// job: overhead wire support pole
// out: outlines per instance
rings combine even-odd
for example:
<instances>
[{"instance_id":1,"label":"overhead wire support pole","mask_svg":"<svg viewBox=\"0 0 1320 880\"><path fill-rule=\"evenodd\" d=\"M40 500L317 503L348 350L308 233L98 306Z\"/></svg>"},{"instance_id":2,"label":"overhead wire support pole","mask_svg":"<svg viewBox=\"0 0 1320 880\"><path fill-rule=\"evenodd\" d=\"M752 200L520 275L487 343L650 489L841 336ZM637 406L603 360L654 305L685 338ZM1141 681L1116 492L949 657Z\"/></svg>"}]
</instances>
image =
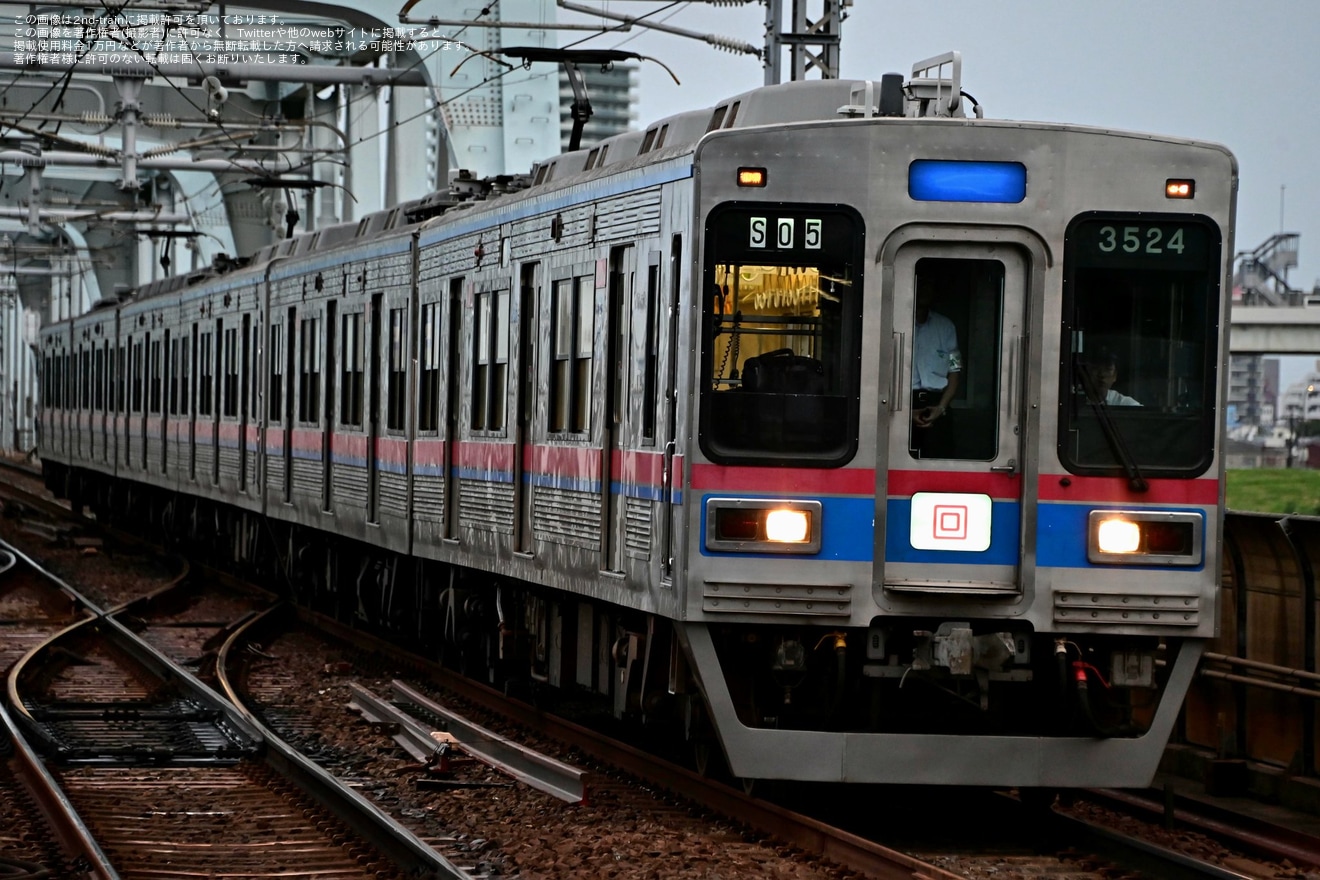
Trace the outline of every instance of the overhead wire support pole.
<instances>
[{"instance_id":1,"label":"overhead wire support pole","mask_svg":"<svg viewBox=\"0 0 1320 880\"><path fill-rule=\"evenodd\" d=\"M842 22L847 16L846 8L853 6L853 0L819 0L822 9L818 18L810 19L806 12L807 0L791 0L791 13L788 28L783 28L783 12L784 0L765 0L767 9L765 26L766 42L764 53L765 85L774 85L783 82L782 52L784 48L789 48L791 81L805 80L807 71L818 70L822 79L837 79L839 75L839 62ZM810 47L818 47L818 51L813 53Z\"/></svg>"},{"instance_id":2,"label":"overhead wire support pole","mask_svg":"<svg viewBox=\"0 0 1320 880\"><path fill-rule=\"evenodd\" d=\"M624 27L608 28L611 32L625 30L633 25L698 40L720 49L736 54L747 54L762 58L762 50L748 43L714 34L705 34L657 22L652 22L641 16L630 16L609 12L605 10L581 5L563 0L556 0L557 6L568 11L591 15L623 23Z\"/></svg>"}]
</instances>

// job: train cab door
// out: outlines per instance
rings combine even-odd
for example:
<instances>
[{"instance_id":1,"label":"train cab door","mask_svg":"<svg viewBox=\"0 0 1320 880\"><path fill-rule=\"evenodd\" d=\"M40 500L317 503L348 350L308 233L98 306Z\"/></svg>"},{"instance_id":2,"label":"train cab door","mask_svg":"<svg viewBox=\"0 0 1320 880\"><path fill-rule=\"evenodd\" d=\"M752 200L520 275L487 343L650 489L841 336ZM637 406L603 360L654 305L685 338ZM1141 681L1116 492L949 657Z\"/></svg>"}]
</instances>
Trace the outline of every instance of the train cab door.
<instances>
[{"instance_id":1,"label":"train cab door","mask_svg":"<svg viewBox=\"0 0 1320 880\"><path fill-rule=\"evenodd\" d=\"M921 241L885 249L892 260L892 345L888 394L889 420L886 487L877 511L877 544L884 547L876 577L883 582L882 604L901 607L903 597L918 594L1010 595L1019 592L1023 518L1024 384L1028 259L1020 248L1005 244Z\"/></svg>"}]
</instances>

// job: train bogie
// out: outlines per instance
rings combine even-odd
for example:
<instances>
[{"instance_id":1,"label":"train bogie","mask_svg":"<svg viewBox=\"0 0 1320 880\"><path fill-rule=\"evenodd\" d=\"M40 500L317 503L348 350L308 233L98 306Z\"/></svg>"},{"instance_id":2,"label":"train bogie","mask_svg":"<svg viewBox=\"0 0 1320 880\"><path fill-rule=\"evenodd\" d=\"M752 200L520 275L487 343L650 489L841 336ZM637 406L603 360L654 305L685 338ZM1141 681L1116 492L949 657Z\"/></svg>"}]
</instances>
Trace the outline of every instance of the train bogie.
<instances>
[{"instance_id":1,"label":"train bogie","mask_svg":"<svg viewBox=\"0 0 1320 880\"><path fill-rule=\"evenodd\" d=\"M1067 126L963 119L957 83L916 79L898 96L867 82L773 86L540 165L531 180L455 181L450 193L263 253L249 265L47 329L43 454L58 482L103 493L126 483L151 487L149 506L237 530L225 552L257 568L278 566L297 598L511 680L604 695L619 716L672 720L705 751L718 738L735 775L813 780L1042 786L1143 784L1153 772L1202 649L1217 627L1225 300L1236 170L1231 154L1212 144ZM80 333L93 323L109 335L84 375L126 394L87 402L72 393Z\"/></svg>"}]
</instances>

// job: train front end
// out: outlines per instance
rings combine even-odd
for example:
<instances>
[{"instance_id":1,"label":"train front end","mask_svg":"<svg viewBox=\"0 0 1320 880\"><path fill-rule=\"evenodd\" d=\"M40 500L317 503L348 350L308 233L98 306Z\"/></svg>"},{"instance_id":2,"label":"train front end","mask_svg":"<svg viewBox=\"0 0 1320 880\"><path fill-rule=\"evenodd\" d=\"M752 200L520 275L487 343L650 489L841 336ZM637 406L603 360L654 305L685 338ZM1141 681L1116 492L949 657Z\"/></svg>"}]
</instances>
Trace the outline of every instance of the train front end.
<instances>
[{"instance_id":1,"label":"train front end","mask_svg":"<svg viewBox=\"0 0 1320 880\"><path fill-rule=\"evenodd\" d=\"M708 134L695 157L699 262L694 268L694 429L685 475L687 530L683 617L676 625L732 772L744 778L1037 787L1145 785L1154 775L1204 646L1217 632L1222 500L1222 388L1226 373L1227 281L1237 172L1233 156L1215 144L1066 126L962 119L869 117L740 128Z\"/></svg>"}]
</instances>

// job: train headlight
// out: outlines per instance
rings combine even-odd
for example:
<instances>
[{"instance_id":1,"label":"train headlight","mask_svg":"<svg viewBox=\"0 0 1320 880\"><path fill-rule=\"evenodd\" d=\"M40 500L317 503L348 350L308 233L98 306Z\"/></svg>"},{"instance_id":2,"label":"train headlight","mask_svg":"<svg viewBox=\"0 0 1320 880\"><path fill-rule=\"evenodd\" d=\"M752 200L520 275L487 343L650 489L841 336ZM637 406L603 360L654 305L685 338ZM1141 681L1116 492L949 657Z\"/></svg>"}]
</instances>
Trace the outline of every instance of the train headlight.
<instances>
[{"instance_id":1,"label":"train headlight","mask_svg":"<svg viewBox=\"0 0 1320 880\"><path fill-rule=\"evenodd\" d=\"M775 509L767 512L765 519L766 538L770 541L788 543L803 543L809 536L810 517L807 511L787 509Z\"/></svg>"},{"instance_id":2,"label":"train headlight","mask_svg":"<svg viewBox=\"0 0 1320 880\"><path fill-rule=\"evenodd\" d=\"M723 498L707 498L706 505L705 548L710 551L725 552L792 554L814 554L821 550L822 507L819 501Z\"/></svg>"},{"instance_id":3,"label":"train headlight","mask_svg":"<svg viewBox=\"0 0 1320 880\"><path fill-rule=\"evenodd\" d=\"M1137 524L1121 518L1103 519L1097 526L1097 545L1100 552L1105 553L1133 553L1137 551L1140 545L1141 531Z\"/></svg>"},{"instance_id":4,"label":"train headlight","mask_svg":"<svg viewBox=\"0 0 1320 880\"><path fill-rule=\"evenodd\" d=\"M1096 510L1090 512L1088 532L1088 560L1093 563L1195 566L1203 562L1204 515L1198 511Z\"/></svg>"}]
</instances>

